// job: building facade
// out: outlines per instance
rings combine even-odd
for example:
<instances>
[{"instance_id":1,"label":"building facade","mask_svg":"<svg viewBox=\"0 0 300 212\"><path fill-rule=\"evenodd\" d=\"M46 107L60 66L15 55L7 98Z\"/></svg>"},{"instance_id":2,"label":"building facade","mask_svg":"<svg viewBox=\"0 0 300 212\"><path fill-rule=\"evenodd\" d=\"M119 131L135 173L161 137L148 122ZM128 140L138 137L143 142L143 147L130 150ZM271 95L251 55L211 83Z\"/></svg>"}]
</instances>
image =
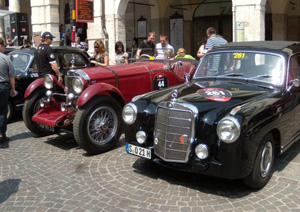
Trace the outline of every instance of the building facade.
<instances>
[{"instance_id":1,"label":"building facade","mask_svg":"<svg viewBox=\"0 0 300 212\"><path fill-rule=\"evenodd\" d=\"M214 26L223 37L229 41L274 40L300 40L300 0L291 0L287 1L283 0L220 0L94 0L94 23L76 23L73 19L72 12L75 8L75 4L76 0L0 0L0 9L12 12L18 12L27 13L30 18L30 34L33 40L34 35L39 35L45 31L50 31L56 36L53 45L58 45L61 43L60 38L60 25L65 33L64 40L64 45L69 44L71 33L73 29L81 39L87 38L89 45L89 52L91 53L93 49L93 42L97 39L102 39L106 45L109 52L110 64L114 64L114 46L116 42L120 40L125 44L127 51L132 51L131 45L133 37L137 37L139 41L146 39L147 35L150 31L155 31L157 35L164 34L168 36L170 44L177 48L184 47L189 54L195 55L200 45L201 39L206 36L205 32L208 27ZM3 37L3 26L0 26L0 33ZM159 42L159 37L158 35L155 42Z\"/></svg>"}]
</instances>

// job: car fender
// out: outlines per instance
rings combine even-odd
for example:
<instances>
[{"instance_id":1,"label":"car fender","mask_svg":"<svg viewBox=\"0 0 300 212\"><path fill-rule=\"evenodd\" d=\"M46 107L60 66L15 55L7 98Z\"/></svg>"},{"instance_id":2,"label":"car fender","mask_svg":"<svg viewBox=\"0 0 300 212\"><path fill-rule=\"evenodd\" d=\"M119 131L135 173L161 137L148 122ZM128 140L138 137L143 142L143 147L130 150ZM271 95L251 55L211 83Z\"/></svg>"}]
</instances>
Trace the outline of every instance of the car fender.
<instances>
[{"instance_id":1,"label":"car fender","mask_svg":"<svg viewBox=\"0 0 300 212\"><path fill-rule=\"evenodd\" d=\"M40 78L38 79L37 79L30 84L27 88L24 95L25 98L29 97L32 93L40 87L44 85L44 78ZM64 85L60 82L59 82L55 85L58 86L64 90Z\"/></svg>"},{"instance_id":2,"label":"car fender","mask_svg":"<svg viewBox=\"0 0 300 212\"><path fill-rule=\"evenodd\" d=\"M88 102L89 100L95 96L100 95L108 95L114 97L113 93L120 97L123 102L123 104L125 103L125 99L121 91L114 86L106 83L98 83L90 86L86 89L83 92L80 96L77 103L78 106L82 106Z\"/></svg>"}]
</instances>

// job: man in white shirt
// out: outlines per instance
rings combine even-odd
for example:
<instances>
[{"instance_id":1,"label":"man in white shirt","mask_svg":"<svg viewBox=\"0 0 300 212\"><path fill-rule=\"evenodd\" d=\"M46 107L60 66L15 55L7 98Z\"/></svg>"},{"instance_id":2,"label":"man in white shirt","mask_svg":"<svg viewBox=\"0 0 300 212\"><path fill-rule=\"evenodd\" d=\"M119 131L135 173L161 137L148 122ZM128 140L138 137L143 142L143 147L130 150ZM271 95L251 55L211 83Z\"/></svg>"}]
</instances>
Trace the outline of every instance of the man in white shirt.
<instances>
[{"instance_id":1,"label":"man in white shirt","mask_svg":"<svg viewBox=\"0 0 300 212\"><path fill-rule=\"evenodd\" d=\"M167 40L168 40L166 35L160 35L160 43L157 43L155 47L155 51L157 55L156 54L156 59L168 59L173 58L175 57L174 48L169 44L168 44Z\"/></svg>"}]
</instances>

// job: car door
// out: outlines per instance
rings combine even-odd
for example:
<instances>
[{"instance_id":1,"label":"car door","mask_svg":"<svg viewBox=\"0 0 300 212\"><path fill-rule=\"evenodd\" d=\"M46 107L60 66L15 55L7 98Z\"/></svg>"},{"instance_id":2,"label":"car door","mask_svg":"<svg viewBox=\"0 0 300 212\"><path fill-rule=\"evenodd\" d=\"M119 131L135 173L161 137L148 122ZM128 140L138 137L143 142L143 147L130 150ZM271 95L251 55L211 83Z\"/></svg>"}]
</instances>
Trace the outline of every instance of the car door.
<instances>
[{"instance_id":1,"label":"car door","mask_svg":"<svg viewBox=\"0 0 300 212\"><path fill-rule=\"evenodd\" d=\"M290 90L292 96L293 102L293 118L292 122L290 119L290 121L292 124L292 140L294 140L298 138L300 134L300 129L299 125L300 121L300 87L293 86ZM295 54L297 55L293 55L290 59L290 63L289 72L288 78L289 86L291 85L291 80L300 80L300 54ZM283 143L284 147L285 146L289 143Z\"/></svg>"}]
</instances>

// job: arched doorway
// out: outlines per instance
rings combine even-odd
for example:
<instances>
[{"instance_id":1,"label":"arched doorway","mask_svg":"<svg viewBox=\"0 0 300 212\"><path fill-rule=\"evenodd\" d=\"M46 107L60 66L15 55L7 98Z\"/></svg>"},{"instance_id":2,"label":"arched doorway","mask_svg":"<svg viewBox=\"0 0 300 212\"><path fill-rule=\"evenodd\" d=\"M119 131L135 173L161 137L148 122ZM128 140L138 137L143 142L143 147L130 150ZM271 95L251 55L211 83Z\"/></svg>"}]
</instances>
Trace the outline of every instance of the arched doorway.
<instances>
[{"instance_id":1,"label":"arched doorway","mask_svg":"<svg viewBox=\"0 0 300 212\"><path fill-rule=\"evenodd\" d=\"M136 37L139 41L140 43L143 39L147 39L146 38L147 32L150 32L151 12L151 7L155 6L152 4L150 4L148 0L131 0L133 1L129 1L126 9L125 16L126 36L126 43L127 51L131 52L131 44L134 37ZM145 20L145 26L141 23L140 27L145 27L146 32L146 33L138 33L138 20Z\"/></svg>"},{"instance_id":2,"label":"arched doorway","mask_svg":"<svg viewBox=\"0 0 300 212\"><path fill-rule=\"evenodd\" d=\"M195 10L193 17L193 41L194 45L192 47L193 56L196 56L197 51L199 48L201 40L206 36L206 31L208 27L214 27L217 29L217 33L223 36L228 42L232 41L232 0L227 0L209 1L205 0L198 4Z\"/></svg>"}]
</instances>

